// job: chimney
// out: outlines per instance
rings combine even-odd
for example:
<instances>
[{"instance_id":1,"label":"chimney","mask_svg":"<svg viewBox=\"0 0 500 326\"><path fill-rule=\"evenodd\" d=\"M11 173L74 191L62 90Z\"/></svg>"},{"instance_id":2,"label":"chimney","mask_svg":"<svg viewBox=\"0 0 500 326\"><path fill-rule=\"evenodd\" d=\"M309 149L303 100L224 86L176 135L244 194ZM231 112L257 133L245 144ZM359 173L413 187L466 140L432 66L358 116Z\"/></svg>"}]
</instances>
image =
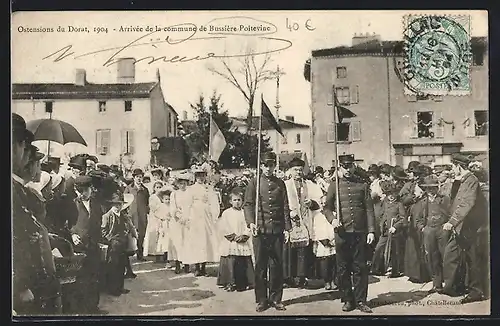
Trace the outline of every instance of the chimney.
<instances>
[{"instance_id":1,"label":"chimney","mask_svg":"<svg viewBox=\"0 0 500 326\"><path fill-rule=\"evenodd\" d=\"M121 58L118 60L117 67L117 83L122 84L127 84L134 83L135 81L135 61L137 61L133 58Z\"/></svg>"},{"instance_id":2,"label":"chimney","mask_svg":"<svg viewBox=\"0 0 500 326\"><path fill-rule=\"evenodd\" d=\"M183 110L185 111L182 111L182 119L183 121L188 120L188 115L187 111Z\"/></svg>"},{"instance_id":3,"label":"chimney","mask_svg":"<svg viewBox=\"0 0 500 326\"><path fill-rule=\"evenodd\" d=\"M365 34L360 33L359 35L355 33L352 39L352 46L356 46L357 45L366 43L370 42L375 41L381 42L381 38L379 34L372 33L371 36L368 32Z\"/></svg>"},{"instance_id":4,"label":"chimney","mask_svg":"<svg viewBox=\"0 0 500 326\"><path fill-rule=\"evenodd\" d=\"M285 120L292 122L294 122L294 116L285 116Z\"/></svg>"},{"instance_id":5,"label":"chimney","mask_svg":"<svg viewBox=\"0 0 500 326\"><path fill-rule=\"evenodd\" d=\"M80 86L85 86L87 82L86 79L86 71L83 69L76 69L75 78L75 85Z\"/></svg>"}]
</instances>

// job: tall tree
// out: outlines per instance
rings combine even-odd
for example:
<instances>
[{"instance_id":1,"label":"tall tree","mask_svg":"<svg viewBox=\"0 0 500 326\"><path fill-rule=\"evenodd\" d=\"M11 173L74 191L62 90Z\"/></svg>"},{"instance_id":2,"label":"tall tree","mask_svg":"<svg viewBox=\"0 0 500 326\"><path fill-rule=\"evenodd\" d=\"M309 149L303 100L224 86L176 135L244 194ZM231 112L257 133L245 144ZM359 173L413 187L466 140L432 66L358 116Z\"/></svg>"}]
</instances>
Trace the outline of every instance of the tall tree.
<instances>
[{"instance_id":1,"label":"tall tree","mask_svg":"<svg viewBox=\"0 0 500 326\"><path fill-rule=\"evenodd\" d=\"M191 164L204 161L208 159L209 137L210 128L209 125L210 113L226 139L227 145L219 158L219 162L223 168L233 168L255 166L257 161L257 143L258 139L256 134L245 134L232 127L232 121L221 100L221 96L214 91L207 104L204 96L200 95L196 103L190 106L195 111L197 119L194 126L188 132L185 138L190 150ZM269 141L268 137L262 135L261 146L263 152L270 150Z\"/></svg>"},{"instance_id":2,"label":"tall tree","mask_svg":"<svg viewBox=\"0 0 500 326\"><path fill-rule=\"evenodd\" d=\"M267 68L271 61L271 55L267 53L263 55L253 55L254 51L251 49L247 49L245 56L234 58L224 58L220 60L220 66L216 67L213 65L208 66L208 70L214 74L223 78L236 88L244 97L248 104L247 119L248 131L250 131L251 121L254 114L253 108L259 86L266 81L275 78L274 72Z\"/></svg>"}]
</instances>

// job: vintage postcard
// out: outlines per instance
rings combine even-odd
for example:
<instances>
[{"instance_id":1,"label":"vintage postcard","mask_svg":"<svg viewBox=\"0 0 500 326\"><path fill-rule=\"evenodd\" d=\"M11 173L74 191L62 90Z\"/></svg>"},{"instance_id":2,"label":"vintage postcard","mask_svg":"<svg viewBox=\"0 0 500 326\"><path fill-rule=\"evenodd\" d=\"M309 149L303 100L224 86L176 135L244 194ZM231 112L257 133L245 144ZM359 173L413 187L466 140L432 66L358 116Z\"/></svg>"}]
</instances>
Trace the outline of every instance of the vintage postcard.
<instances>
[{"instance_id":1,"label":"vintage postcard","mask_svg":"<svg viewBox=\"0 0 500 326\"><path fill-rule=\"evenodd\" d=\"M368 11L172 11L16 12L12 14L12 285L12 310L14 318L26 316L108 316L325 315L329 316L390 315L490 315L488 13L484 11Z\"/></svg>"}]
</instances>

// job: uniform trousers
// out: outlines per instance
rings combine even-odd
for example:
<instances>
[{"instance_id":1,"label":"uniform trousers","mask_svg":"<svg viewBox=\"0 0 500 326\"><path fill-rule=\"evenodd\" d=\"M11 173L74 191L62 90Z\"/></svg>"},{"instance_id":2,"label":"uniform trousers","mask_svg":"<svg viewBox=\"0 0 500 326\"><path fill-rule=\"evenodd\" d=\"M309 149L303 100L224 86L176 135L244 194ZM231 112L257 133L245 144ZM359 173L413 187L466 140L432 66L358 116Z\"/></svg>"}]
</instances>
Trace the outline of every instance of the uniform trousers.
<instances>
[{"instance_id":1,"label":"uniform trousers","mask_svg":"<svg viewBox=\"0 0 500 326\"><path fill-rule=\"evenodd\" d=\"M346 232L342 230L335 233L335 238L337 269L340 290L342 297L342 302L366 303L368 288L368 267L366 263L366 244L367 234L360 232Z\"/></svg>"},{"instance_id":2,"label":"uniform trousers","mask_svg":"<svg viewBox=\"0 0 500 326\"><path fill-rule=\"evenodd\" d=\"M253 238L253 243L255 259L255 291L256 303L265 303L269 301L273 303L280 303L283 295L283 254L284 234L259 234ZM267 274L268 268L270 273L269 286L269 295L268 297Z\"/></svg>"},{"instance_id":3,"label":"uniform trousers","mask_svg":"<svg viewBox=\"0 0 500 326\"><path fill-rule=\"evenodd\" d=\"M426 259L433 282L433 286L441 289L443 281L443 258L445 253L445 249L449 241L450 233L449 231L443 230L442 225L436 226L425 226L423 233L423 237Z\"/></svg>"},{"instance_id":4,"label":"uniform trousers","mask_svg":"<svg viewBox=\"0 0 500 326\"><path fill-rule=\"evenodd\" d=\"M466 239L456 234L451 236L446 246L444 256L444 276L445 290L461 292L463 283L465 283L465 275L461 271L461 264L465 262L466 271L468 278L468 287L471 295L483 294L482 287L483 283L482 278L480 255L478 251L477 239Z\"/></svg>"}]
</instances>

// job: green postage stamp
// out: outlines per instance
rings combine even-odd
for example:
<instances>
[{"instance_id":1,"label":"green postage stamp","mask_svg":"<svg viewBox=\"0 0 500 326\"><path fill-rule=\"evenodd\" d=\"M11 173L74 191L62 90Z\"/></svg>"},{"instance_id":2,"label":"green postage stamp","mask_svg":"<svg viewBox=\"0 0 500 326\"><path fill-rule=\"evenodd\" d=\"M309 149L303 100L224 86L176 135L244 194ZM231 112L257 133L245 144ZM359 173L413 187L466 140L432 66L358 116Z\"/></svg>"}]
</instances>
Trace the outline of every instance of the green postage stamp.
<instances>
[{"instance_id":1,"label":"green postage stamp","mask_svg":"<svg viewBox=\"0 0 500 326\"><path fill-rule=\"evenodd\" d=\"M470 16L466 15L454 16L422 15L406 15L404 19L404 43L403 47L404 55L404 63L403 74L405 81L405 94L452 95L469 95L471 91L470 70L472 58L470 36Z\"/></svg>"}]
</instances>

